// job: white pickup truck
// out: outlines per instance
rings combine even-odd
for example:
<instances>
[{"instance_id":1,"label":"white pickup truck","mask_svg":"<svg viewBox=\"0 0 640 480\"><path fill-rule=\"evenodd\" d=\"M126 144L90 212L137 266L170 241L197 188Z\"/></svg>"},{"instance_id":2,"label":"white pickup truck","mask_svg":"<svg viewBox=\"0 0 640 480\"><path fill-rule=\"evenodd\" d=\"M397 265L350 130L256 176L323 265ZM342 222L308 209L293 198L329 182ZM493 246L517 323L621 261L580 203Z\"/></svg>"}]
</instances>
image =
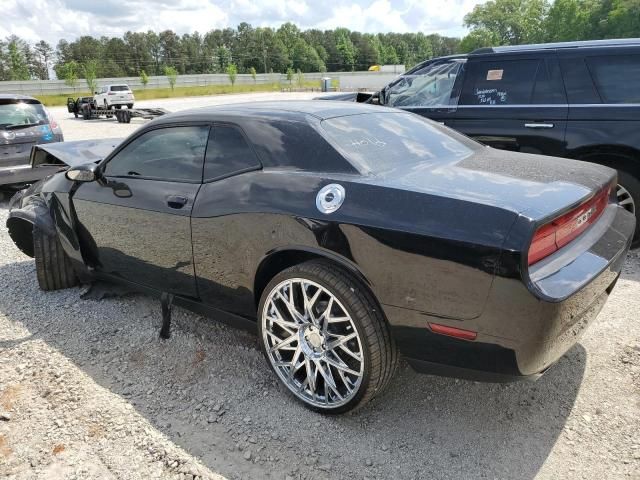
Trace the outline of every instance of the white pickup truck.
<instances>
[{"instance_id":1,"label":"white pickup truck","mask_svg":"<svg viewBox=\"0 0 640 480\"><path fill-rule=\"evenodd\" d=\"M95 93L94 98L97 107L109 109L113 107L117 109L121 108L125 104L128 109L132 109L134 104L135 99L133 93L128 85L124 84L119 84L117 85L108 85L100 87Z\"/></svg>"}]
</instances>

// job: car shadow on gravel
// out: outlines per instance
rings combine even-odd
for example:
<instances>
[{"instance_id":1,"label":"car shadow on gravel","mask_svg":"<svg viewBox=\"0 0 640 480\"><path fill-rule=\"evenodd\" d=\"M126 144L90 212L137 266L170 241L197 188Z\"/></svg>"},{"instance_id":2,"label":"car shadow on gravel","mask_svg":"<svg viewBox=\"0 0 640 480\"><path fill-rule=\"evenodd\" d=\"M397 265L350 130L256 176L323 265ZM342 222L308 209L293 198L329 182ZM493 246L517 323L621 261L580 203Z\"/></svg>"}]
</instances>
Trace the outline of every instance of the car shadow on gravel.
<instances>
[{"instance_id":1,"label":"car shadow on gravel","mask_svg":"<svg viewBox=\"0 0 640 480\"><path fill-rule=\"evenodd\" d=\"M257 348L255 337L177 308L174 315L174 334L168 342L158 339L160 308L158 301L139 294L99 301L80 300L80 289L44 293L37 288L32 260L0 265L0 312L13 322L20 322L31 334L21 341L40 339L56 349L100 385L125 399L158 430L214 471L231 478L351 478L534 478L551 452L571 412L583 378L587 354L582 345L577 345L538 381L509 384L488 384L416 374L403 363L388 391L370 405L353 414L327 417L310 411L299 405L278 385ZM13 348L22 341L0 344L0 349Z\"/></svg>"}]
</instances>

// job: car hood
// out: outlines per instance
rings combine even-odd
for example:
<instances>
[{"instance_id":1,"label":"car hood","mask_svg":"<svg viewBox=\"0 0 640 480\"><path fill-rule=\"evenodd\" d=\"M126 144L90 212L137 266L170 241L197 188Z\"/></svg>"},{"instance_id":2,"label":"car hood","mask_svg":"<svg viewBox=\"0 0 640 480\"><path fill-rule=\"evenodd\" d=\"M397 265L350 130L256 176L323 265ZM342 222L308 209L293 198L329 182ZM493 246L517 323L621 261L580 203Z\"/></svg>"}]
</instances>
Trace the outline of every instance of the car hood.
<instances>
[{"instance_id":1,"label":"car hood","mask_svg":"<svg viewBox=\"0 0 640 480\"><path fill-rule=\"evenodd\" d=\"M494 206L534 218L544 218L581 201L613 182L616 177L615 170L591 163L560 158L498 150L485 146L464 159L409 171L393 172L375 180L399 188L455 198L466 201Z\"/></svg>"},{"instance_id":2,"label":"car hood","mask_svg":"<svg viewBox=\"0 0 640 480\"><path fill-rule=\"evenodd\" d=\"M89 163L96 163L108 156L124 139L117 138L115 139L108 139L90 140L61 142L38 145L34 146L31 153L31 163L32 167L56 164L64 164L70 166L76 166Z\"/></svg>"}]
</instances>

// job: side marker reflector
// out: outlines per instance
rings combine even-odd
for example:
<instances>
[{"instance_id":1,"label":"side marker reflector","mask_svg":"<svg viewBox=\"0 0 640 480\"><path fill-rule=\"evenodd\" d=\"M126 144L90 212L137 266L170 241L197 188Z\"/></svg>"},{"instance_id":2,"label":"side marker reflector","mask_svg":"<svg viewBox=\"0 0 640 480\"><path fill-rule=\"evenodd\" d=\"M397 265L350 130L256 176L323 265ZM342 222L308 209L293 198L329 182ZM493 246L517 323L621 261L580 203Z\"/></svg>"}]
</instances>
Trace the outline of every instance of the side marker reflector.
<instances>
[{"instance_id":1,"label":"side marker reflector","mask_svg":"<svg viewBox=\"0 0 640 480\"><path fill-rule=\"evenodd\" d=\"M477 332L447 326L433 323L429 323L430 329L435 333L462 339L467 340L475 340L477 336Z\"/></svg>"}]
</instances>

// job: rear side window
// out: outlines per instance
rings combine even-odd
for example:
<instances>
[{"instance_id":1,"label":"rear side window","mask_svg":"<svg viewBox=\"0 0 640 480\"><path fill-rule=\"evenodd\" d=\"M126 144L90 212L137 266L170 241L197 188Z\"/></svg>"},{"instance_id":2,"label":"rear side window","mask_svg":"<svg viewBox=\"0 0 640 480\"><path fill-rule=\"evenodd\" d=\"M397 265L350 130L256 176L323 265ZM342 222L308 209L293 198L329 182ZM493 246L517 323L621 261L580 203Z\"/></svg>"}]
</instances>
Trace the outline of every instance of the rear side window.
<instances>
[{"instance_id":1,"label":"rear side window","mask_svg":"<svg viewBox=\"0 0 640 480\"><path fill-rule=\"evenodd\" d=\"M196 182L201 182L202 178L203 163L209 130L209 126L186 126L184 127L171 127L152 130L141 135L126 146L109 161L105 168L105 175L123 177L139 177L169 181Z\"/></svg>"},{"instance_id":2,"label":"rear side window","mask_svg":"<svg viewBox=\"0 0 640 480\"><path fill-rule=\"evenodd\" d=\"M207 147L204 170L204 180L208 181L223 177L228 176L234 173L260 168L261 164L253 150L249 145L241 131L237 128L232 126L225 126L219 125L211 129L209 142Z\"/></svg>"},{"instance_id":3,"label":"rear side window","mask_svg":"<svg viewBox=\"0 0 640 480\"><path fill-rule=\"evenodd\" d=\"M465 158L481 147L466 137L439 125L423 117L409 113L387 113L351 115L324 120L321 124L329 139L359 172L364 175L384 176L399 171L417 170L447 164Z\"/></svg>"},{"instance_id":4,"label":"rear side window","mask_svg":"<svg viewBox=\"0 0 640 480\"><path fill-rule=\"evenodd\" d=\"M110 89L112 91L129 91L129 87L125 85L120 85L118 86L111 86Z\"/></svg>"},{"instance_id":5,"label":"rear side window","mask_svg":"<svg viewBox=\"0 0 640 480\"><path fill-rule=\"evenodd\" d=\"M551 75L544 60L534 59L512 60L503 60L497 59L488 61L468 62L465 83L460 101L460 105L519 105L559 103L563 100L557 87L551 80Z\"/></svg>"},{"instance_id":6,"label":"rear side window","mask_svg":"<svg viewBox=\"0 0 640 480\"><path fill-rule=\"evenodd\" d=\"M608 56L588 57L586 61L599 94L603 103L617 104L624 103L640 103L640 55L606 55Z\"/></svg>"}]
</instances>

